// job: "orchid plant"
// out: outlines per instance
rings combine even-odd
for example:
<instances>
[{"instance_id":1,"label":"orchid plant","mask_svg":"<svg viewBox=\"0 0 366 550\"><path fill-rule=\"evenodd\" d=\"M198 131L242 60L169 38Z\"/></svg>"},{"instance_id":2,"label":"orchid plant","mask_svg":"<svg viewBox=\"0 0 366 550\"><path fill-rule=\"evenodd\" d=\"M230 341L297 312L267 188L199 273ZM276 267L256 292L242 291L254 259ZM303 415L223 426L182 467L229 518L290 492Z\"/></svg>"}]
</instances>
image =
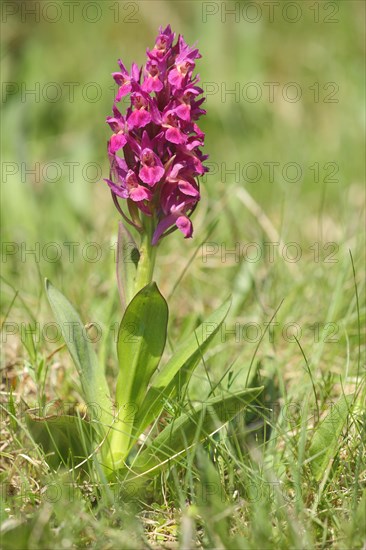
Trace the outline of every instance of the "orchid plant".
<instances>
[{"instance_id":1,"label":"orchid plant","mask_svg":"<svg viewBox=\"0 0 366 550\"><path fill-rule=\"evenodd\" d=\"M195 62L201 56L197 48L188 46L181 35L176 40L171 28L160 29L153 49L147 51L147 62L140 70L135 63L129 72L120 60L120 70L112 75L119 88L113 106L113 115L106 119L113 133L108 143L110 174L106 181L122 220L119 225L117 270L119 290L124 314L118 332L117 351L119 371L114 398L107 382L104 366L100 365L91 343L86 339L82 322L69 301L47 280L46 287L51 306L79 374L85 404L91 404L89 418L81 422L88 424L87 449L91 456L96 457L107 475L123 471L146 475L152 474L181 455L187 448L218 430L259 395L261 388L246 388L234 393L221 393L198 403L185 401L186 405L173 415L171 403L181 403L191 376L227 315L231 304L229 299L187 338L178 344L174 353L164 364L160 364L166 341L169 307L154 281L154 268L159 243L177 228L186 239L193 236L191 216L201 198L198 179L207 169L203 164L207 156L202 153L204 135L196 122L206 112L200 107L204 101L203 90L198 86L199 76L194 76ZM165 428L152 437L153 428L165 411ZM131 101L125 114L120 113L119 104L125 96ZM140 435L144 433L144 445L138 445ZM70 322L73 329L72 339L69 334ZM129 229L138 237L136 242Z\"/></svg>"}]
</instances>

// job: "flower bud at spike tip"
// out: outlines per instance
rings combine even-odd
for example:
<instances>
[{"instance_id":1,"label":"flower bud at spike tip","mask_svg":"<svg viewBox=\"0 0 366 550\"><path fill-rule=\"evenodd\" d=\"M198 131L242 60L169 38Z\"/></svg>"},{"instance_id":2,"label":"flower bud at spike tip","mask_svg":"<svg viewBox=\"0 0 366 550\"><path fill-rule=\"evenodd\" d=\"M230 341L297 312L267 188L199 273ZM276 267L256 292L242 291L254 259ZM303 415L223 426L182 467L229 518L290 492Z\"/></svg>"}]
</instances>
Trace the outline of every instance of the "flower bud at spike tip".
<instances>
[{"instance_id":1,"label":"flower bud at spike tip","mask_svg":"<svg viewBox=\"0 0 366 550\"><path fill-rule=\"evenodd\" d=\"M192 236L193 228L190 216L200 199L198 177L208 170L202 163L208 158L200 151L204 144L204 134L195 122L206 112L200 108L205 98L201 97L203 91L197 84L200 78L193 75L195 60L201 57L198 49L187 45L181 35L176 41L169 24L165 29L161 27L153 49L147 51L147 62L141 70L133 63L130 73L119 59L120 71L111 74L119 87L113 105L113 116L107 117L107 121L113 133L108 143L108 153L110 161L110 177L105 180L114 196L114 201L120 212L119 199L127 200L129 212L140 212L141 223L123 213L124 218L141 231L144 226L143 217L148 216L153 222L152 244L156 245L166 232L178 227L186 239ZM121 114L118 104L125 96L129 96L130 104L125 114Z\"/></svg>"}]
</instances>

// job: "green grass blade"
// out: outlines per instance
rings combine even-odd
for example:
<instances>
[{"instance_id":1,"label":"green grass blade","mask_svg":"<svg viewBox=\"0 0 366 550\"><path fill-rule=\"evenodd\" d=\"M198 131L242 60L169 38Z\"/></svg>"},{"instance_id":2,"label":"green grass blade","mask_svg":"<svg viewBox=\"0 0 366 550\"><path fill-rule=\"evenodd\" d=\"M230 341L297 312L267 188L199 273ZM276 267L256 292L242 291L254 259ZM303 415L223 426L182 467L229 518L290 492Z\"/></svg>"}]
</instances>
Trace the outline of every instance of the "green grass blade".
<instances>
[{"instance_id":1,"label":"green grass blade","mask_svg":"<svg viewBox=\"0 0 366 550\"><path fill-rule=\"evenodd\" d=\"M183 414L169 424L154 440L146 449L141 452L131 466L132 471L139 473L157 474L160 468L172 461L194 443L205 438L220 428L239 413L260 394L263 388L250 388L230 395L226 397L221 396L210 399L205 402L194 405L191 411Z\"/></svg>"}]
</instances>

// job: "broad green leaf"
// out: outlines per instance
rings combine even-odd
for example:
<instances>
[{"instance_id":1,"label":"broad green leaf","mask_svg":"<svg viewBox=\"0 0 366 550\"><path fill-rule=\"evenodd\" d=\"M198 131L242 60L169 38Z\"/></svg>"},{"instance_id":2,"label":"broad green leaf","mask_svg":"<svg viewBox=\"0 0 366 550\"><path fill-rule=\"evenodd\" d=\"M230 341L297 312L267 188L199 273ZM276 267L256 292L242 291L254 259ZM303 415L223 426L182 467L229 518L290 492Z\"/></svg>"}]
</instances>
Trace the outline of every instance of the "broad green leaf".
<instances>
[{"instance_id":1,"label":"broad green leaf","mask_svg":"<svg viewBox=\"0 0 366 550\"><path fill-rule=\"evenodd\" d=\"M262 387L247 389L234 393L229 396L212 398L203 403L195 404L190 411L183 414L169 424L137 457L131 466L132 473L145 473L149 475L155 475L161 467L174 460L190 446L217 431L226 423L239 413L262 392Z\"/></svg>"},{"instance_id":2,"label":"broad green leaf","mask_svg":"<svg viewBox=\"0 0 366 550\"><path fill-rule=\"evenodd\" d=\"M340 397L337 403L333 404L330 411L321 423L316 428L309 451L309 456L314 458L310 464L314 475L317 481L320 481L329 463L334 457L337 451L337 447L339 442L339 438L345 425L354 399L354 395L349 395Z\"/></svg>"},{"instance_id":3,"label":"broad green leaf","mask_svg":"<svg viewBox=\"0 0 366 550\"><path fill-rule=\"evenodd\" d=\"M98 364L97 357L91 344L88 339L86 331L78 315L73 307L63 294L52 285L50 281L46 280L46 291L53 312L80 378L85 401L96 414L95 420L100 421L104 432L112 422L112 405L108 386L103 367Z\"/></svg>"},{"instance_id":4,"label":"broad green leaf","mask_svg":"<svg viewBox=\"0 0 366 550\"><path fill-rule=\"evenodd\" d=\"M47 462L51 467L56 468L61 464L66 464L69 462L75 465L86 459L93 452L93 442L95 439L95 430L92 424L79 416L69 415L50 415L43 417L38 416L34 411L28 410L26 416L26 423L36 443L42 446Z\"/></svg>"},{"instance_id":5,"label":"broad green leaf","mask_svg":"<svg viewBox=\"0 0 366 550\"><path fill-rule=\"evenodd\" d=\"M181 389L188 380L191 374L199 363L214 337L217 333L225 319L229 311L231 302L229 299L203 322L177 349L174 354L161 370L155 374L151 382L151 386L148 391L144 400L143 407L136 417L135 428L137 436L143 432L145 428L159 416L163 408L165 400L179 393Z\"/></svg>"},{"instance_id":6,"label":"broad green leaf","mask_svg":"<svg viewBox=\"0 0 366 550\"><path fill-rule=\"evenodd\" d=\"M117 384L117 403L132 403L137 404L141 402L151 378L157 368L165 346L168 320L168 306L155 283L151 283L142 289L133 299L127 308L119 329L117 347L117 352L120 371Z\"/></svg>"},{"instance_id":7,"label":"broad green leaf","mask_svg":"<svg viewBox=\"0 0 366 550\"><path fill-rule=\"evenodd\" d=\"M112 451L114 463L124 459L128 448L135 415L142 403L150 380L158 365L165 346L168 317L168 307L166 301L160 293L155 283L151 283L138 292L128 306L121 323L118 336L117 351L119 366L119 373L116 391L116 401L118 408L118 417L112 437Z\"/></svg>"},{"instance_id":8,"label":"broad green leaf","mask_svg":"<svg viewBox=\"0 0 366 550\"><path fill-rule=\"evenodd\" d=\"M137 244L130 233L121 221L118 228L117 254L116 259L116 264L118 288L123 311L124 311L134 296L134 286L138 263L139 261L139 252Z\"/></svg>"}]
</instances>

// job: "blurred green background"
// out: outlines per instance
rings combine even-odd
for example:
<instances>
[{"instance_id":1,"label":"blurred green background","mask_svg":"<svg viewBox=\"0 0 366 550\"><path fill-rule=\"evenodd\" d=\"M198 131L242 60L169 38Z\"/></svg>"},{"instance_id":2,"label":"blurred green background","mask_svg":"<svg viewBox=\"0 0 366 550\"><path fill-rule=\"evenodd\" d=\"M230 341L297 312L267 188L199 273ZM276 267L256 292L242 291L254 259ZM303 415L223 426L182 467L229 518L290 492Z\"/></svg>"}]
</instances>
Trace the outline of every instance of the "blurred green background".
<instances>
[{"instance_id":1,"label":"blurred green background","mask_svg":"<svg viewBox=\"0 0 366 550\"><path fill-rule=\"evenodd\" d=\"M202 55L196 66L207 94L207 116L201 121L211 170L202 183L202 200L194 216L195 238L186 242L178 232L161 243L156 280L169 301L174 339L184 330L183 318L195 319L219 305L229 294L235 295L231 323L267 322L283 299L279 322L297 322L301 328L302 340L315 365L324 357L323 368L343 372L348 341L357 341L354 285L349 250L352 251L360 293L363 289L364 127L364 2L349 0L345 2L248 2L150 1L140 2L2 2L2 155L3 315L13 322L51 321L51 315L43 294L43 277L47 277L69 297L86 321L96 321L107 327L119 320L120 312L115 281L113 244L116 240L118 216L102 178L108 175L106 145L110 132L104 120L111 112L115 86L110 74L118 69L117 61L144 63L146 47L152 47L159 25L171 24L174 32L183 34L188 44L197 41ZM288 366L289 379L297 376L293 369L301 355L297 345L282 336L274 344L264 340L257 357L271 356L281 367ZM239 352L250 358L258 342L228 335L217 344L236 357ZM314 324L337 323L337 345L315 340ZM225 256L225 251L256 242L263 255L255 262L237 254ZM204 262L202 240L215 244L214 253ZM268 242L280 242L273 259L268 255ZM299 248L302 254L298 261L288 261L283 255L292 257ZM74 259L70 262L70 243L76 243ZM220 373L231 359L216 363ZM113 353L109 343L104 343L107 358ZM207 237L207 229L214 220L218 222ZM286 243L295 243L298 247L286 250ZM184 272L183 280L174 291L176 282ZM15 349L19 339L9 339ZM102 256L93 261L98 250Z\"/></svg>"}]
</instances>

